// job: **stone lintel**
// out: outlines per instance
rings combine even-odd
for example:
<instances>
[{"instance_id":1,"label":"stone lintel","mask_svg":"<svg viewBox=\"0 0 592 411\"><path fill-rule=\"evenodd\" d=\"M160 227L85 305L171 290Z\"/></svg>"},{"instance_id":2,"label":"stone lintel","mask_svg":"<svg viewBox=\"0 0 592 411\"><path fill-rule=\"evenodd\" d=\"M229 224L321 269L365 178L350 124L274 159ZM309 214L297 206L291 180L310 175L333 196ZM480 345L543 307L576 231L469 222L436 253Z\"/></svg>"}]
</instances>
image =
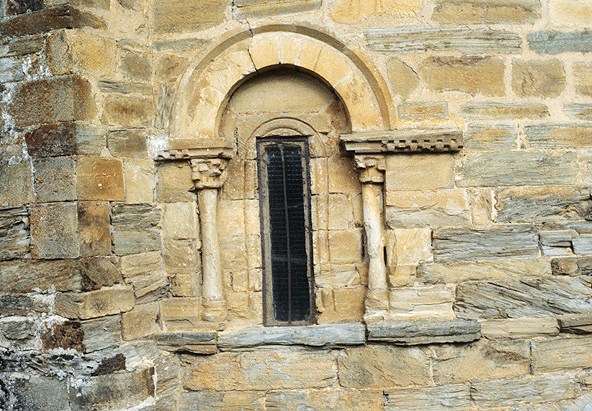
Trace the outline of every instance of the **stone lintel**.
<instances>
[{"instance_id":1,"label":"stone lintel","mask_svg":"<svg viewBox=\"0 0 592 411\"><path fill-rule=\"evenodd\" d=\"M235 332L218 334L218 347L222 350L226 350L259 346L268 345L300 345L318 347L327 347L361 345L365 344L365 334L366 330L364 324L357 322L339 323L308 326L270 327L256 327L248 328Z\"/></svg>"},{"instance_id":2,"label":"stone lintel","mask_svg":"<svg viewBox=\"0 0 592 411\"><path fill-rule=\"evenodd\" d=\"M341 135L341 141L346 151L357 154L388 154L422 152L456 152L463 148L463 135L461 130L449 128L442 128L440 129L406 129L379 131L364 132Z\"/></svg>"},{"instance_id":3,"label":"stone lintel","mask_svg":"<svg viewBox=\"0 0 592 411\"><path fill-rule=\"evenodd\" d=\"M198 354L215 354L217 351L216 336L216 332L212 331L203 331L201 332L165 333L152 335L152 338L160 349L171 352L184 352Z\"/></svg>"},{"instance_id":4,"label":"stone lintel","mask_svg":"<svg viewBox=\"0 0 592 411\"><path fill-rule=\"evenodd\" d=\"M400 345L418 345L440 343L471 342L480 339L480 325L477 321L455 320L429 321L421 320L414 321L387 321L367 324L369 342L387 342Z\"/></svg>"}]
</instances>

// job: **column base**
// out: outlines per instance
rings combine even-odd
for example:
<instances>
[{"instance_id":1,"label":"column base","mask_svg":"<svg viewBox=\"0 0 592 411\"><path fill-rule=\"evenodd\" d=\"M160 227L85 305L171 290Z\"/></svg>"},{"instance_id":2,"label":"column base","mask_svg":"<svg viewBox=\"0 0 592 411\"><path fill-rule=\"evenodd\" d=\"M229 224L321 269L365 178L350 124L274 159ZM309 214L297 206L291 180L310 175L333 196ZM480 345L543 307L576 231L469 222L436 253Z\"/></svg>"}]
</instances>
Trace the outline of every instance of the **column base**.
<instances>
[{"instance_id":1,"label":"column base","mask_svg":"<svg viewBox=\"0 0 592 411\"><path fill-rule=\"evenodd\" d=\"M368 290L366 294L365 303L365 308L364 321L378 321L383 320L387 318L389 313L389 309L388 290Z\"/></svg>"},{"instance_id":2,"label":"column base","mask_svg":"<svg viewBox=\"0 0 592 411\"><path fill-rule=\"evenodd\" d=\"M224 299L216 299L214 300L205 300L203 304L204 310L202 314L202 320L210 322L222 322L226 320L227 316L227 311Z\"/></svg>"}]
</instances>

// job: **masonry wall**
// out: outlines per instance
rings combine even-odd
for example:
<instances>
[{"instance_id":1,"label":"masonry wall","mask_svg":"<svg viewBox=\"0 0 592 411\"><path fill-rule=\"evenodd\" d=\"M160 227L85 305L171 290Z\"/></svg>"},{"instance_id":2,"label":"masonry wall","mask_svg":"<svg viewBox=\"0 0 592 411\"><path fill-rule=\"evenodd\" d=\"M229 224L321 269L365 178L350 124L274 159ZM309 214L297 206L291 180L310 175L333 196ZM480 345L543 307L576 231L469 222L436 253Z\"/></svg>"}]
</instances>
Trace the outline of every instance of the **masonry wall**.
<instances>
[{"instance_id":1,"label":"masonry wall","mask_svg":"<svg viewBox=\"0 0 592 411\"><path fill-rule=\"evenodd\" d=\"M143 0L0 0L0 410L294 410L306 407L317 410L586 410L592 402L592 125L592 4L583 0L289 0L285 1ZM385 154L384 184L381 188L389 305L377 322L364 317L368 270L360 185L353 160L340 146L339 134L352 132L346 100L365 104L367 96L354 96L359 78L350 78L341 83L340 108L326 111L337 120L317 127L331 153L313 160L316 300L318 326L263 329L260 241L255 161L230 160L219 204L219 225L231 224L221 235L221 261L228 318L219 324L203 320L200 216L189 159L162 160L188 70L222 50L229 33L246 33L281 24L325 33L371 67L388 97L392 129L460 129L465 145L456 153ZM340 61L321 61L318 54L307 75L323 64L338 70ZM193 85L207 102L210 83ZM220 133L232 142L232 128L224 129ZM230 76L223 61L220 76ZM331 81L321 79L332 94Z\"/></svg>"}]
</instances>

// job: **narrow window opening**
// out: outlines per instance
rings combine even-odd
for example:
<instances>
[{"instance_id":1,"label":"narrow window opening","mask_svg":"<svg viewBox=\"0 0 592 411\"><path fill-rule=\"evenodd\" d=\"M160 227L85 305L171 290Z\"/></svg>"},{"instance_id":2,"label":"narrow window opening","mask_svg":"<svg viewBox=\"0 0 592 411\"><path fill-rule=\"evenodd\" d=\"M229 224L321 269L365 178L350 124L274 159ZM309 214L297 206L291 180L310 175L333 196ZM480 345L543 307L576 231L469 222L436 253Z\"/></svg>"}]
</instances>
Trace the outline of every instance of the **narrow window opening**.
<instances>
[{"instance_id":1,"label":"narrow window opening","mask_svg":"<svg viewBox=\"0 0 592 411\"><path fill-rule=\"evenodd\" d=\"M310 197L308 159L308 147L306 138L286 139L265 138L257 140L262 237L264 264L264 286L265 325L305 324L312 322L314 314L312 292L313 288L310 217Z\"/></svg>"}]
</instances>

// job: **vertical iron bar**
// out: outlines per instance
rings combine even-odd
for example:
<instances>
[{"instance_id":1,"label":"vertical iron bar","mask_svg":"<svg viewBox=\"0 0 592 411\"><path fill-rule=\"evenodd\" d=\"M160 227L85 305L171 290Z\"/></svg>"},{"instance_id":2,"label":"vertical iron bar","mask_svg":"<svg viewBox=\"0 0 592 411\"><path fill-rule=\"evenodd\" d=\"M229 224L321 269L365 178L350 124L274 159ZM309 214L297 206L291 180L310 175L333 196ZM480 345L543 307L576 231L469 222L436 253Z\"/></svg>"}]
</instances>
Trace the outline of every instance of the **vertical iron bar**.
<instances>
[{"instance_id":1,"label":"vertical iron bar","mask_svg":"<svg viewBox=\"0 0 592 411\"><path fill-rule=\"evenodd\" d=\"M288 209L287 180L285 161L283 144L278 144L280 150L282 165L283 190L284 202L285 221L286 233L287 254L288 266L288 324L291 324L292 320L292 271L291 253L290 234L290 225L289 220Z\"/></svg>"}]
</instances>

